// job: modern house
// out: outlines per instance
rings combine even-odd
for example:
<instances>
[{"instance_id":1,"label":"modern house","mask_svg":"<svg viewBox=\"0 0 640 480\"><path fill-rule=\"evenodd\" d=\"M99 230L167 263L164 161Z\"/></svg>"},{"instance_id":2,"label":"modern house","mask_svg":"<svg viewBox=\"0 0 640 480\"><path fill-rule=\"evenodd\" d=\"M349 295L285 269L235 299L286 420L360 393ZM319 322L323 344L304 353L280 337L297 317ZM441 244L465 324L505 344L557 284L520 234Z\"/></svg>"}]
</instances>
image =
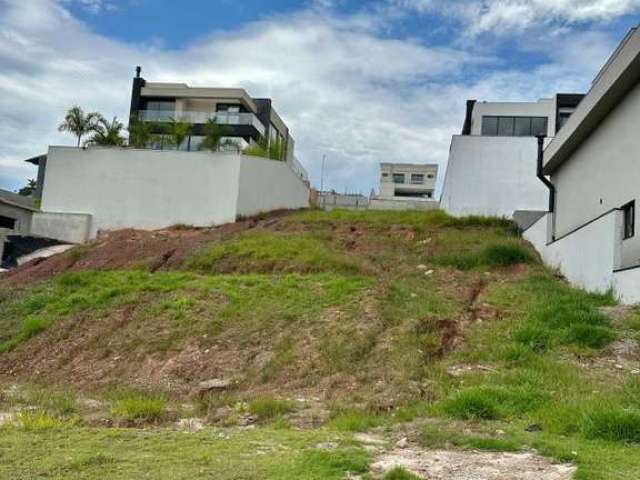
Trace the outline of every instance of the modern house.
<instances>
[{"instance_id":1,"label":"modern house","mask_svg":"<svg viewBox=\"0 0 640 480\"><path fill-rule=\"evenodd\" d=\"M94 238L102 231L126 228L155 229L184 224L202 227L232 222L239 218L279 209L308 208L310 191L307 171L294 155L294 142L286 125L273 108L269 99L253 99L242 89L214 88L193 88L183 84L145 82L138 67L131 100L131 118L147 122L155 138L142 148L124 147L95 147L73 148L51 146L47 154L31 158L27 162L38 165L37 189L33 196L41 199L41 210L34 213L31 225L31 234L72 243L81 243ZM223 129L226 141L233 142L234 147L214 152L200 147L206 131L207 122L212 119ZM182 144L177 146L163 140L166 128L175 121L189 122L191 131ZM268 146L276 142L282 158L254 156L245 148L254 144L264 145Z\"/></svg>"},{"instance_id":2,"label":"modern house","mask_svg":"<svg viewBox=\"0 0 640 480\"><path fill-rule=\"evenodd\" d=\"M34 206L33 198L20 195L15 193L0 189L0 229L4 229L6 233L17 234L28 234L31 229L32 215L37 210Z\"/></svg>"},{"instance_id":3,"label":"modern house","mask_svg":"<svg viewBox=\"0 0 640 480\"><path fill-rule=\"evenodd\" d=\"M419 164L397 163L380 163L380 181L379 194L378 198L385 199L403 198L418 199L432 199L434 195L435 185L438 169L438 164Z\"/></svg>"},{"instance_id":4,"label":"modern house","mask_svg":"<svg viewBox=\"0 0 640 480\"><path fill-rule=\"evenodd\" d=\"M480 102L468 100L464 124L460 135L453 135L441 198L441 207L449 213L456 216L471 214L506 217L511 218L515 211L546 212L548 200L546 187L536 179L537 135L553 137L567 121L582 99L582 94L558 94L552 98L539 100L535 102Z\"/></svg>"},{"instance_id":5,"label":"modern house","mask_svg":"<svg viewBox=\"0 0 640 480\"><path fill-rule=\"evenodd\" d=\"M548 184L544 185L547 195L551 197L549 212L524 232L524 236L534 244L548 264L560 269L569 280L589 290L605 291L612 287L625 303L640 302L640 233L637 228L638 215L637 210L640 192L640 29L634 28L628 34L595 78L589 91L562 128L540 156L542 174L549 176Z\"/></svg>"},{"instance_id":6,"label":"modern house","mask_svg":"<svg viewBox=\"0 0 640 480\"><path fill-rule=\"evenodd\" d=\"M250 145L265 141L269 144L278 143L282 149L283 160L292 161L294 156L294 141L287 126L273 107L271 99L265 98L253 98L242 88L214 88L192 87L182 83L156 83L148 82L140 76L141 68L137 67L132 89L130 112L130 117L153 123L159 138L154 142L153 147L159 149L171 148L186 151L199 151L205 135L207 121L213 120L224 129L224 136L221 143L223 147L229 150L243 150ZM172 146L164 140L164 127L173 120L187 122L193 125L191 133L179 147Z\"/></svg>"}]
</instances>

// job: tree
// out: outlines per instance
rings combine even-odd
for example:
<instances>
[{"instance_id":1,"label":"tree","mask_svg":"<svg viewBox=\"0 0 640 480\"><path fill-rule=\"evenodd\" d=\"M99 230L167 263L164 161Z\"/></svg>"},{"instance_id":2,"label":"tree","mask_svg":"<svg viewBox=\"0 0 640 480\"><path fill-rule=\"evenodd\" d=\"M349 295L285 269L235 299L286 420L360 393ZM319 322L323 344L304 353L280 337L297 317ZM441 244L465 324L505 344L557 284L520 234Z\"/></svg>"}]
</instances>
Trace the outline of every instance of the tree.
<instances>
[{"instance_id":1,"label":"tree","mask_svg":"<svg viewBox=\"0 0 640 480\"><path fill-rule=\"evenodd\" d=\"M204 150L204 149L209 150L213 152L217 152L221 146L222 139L227 133L227 129L223 126L219 125L215 119L215 118L208 119L204 129L205 133L205 137L202 143L200 148Z\"/></svg>"},{"instance_id":2,"label":"tree","mask_svg":"<svg viewBox=\"0 0 640 480\"><path fill-rule=\"evenodd\" d=\"M37 188L37 184L36 180L32 179L28 179L27 185L18 190L18 194L24 196L31 196L36 189Z\"/></svg>"},{"instance_id":3,"label":"tree","mask_svg":"<svg viewBox=\"0 0 640 480\"><path fill-rule=\"evenodd\" d=\"M191 123L182 120L171 118L166 130L168 143L175 147L176 149L180 149L180 147L184 142L191 134L193 126Z\"/></svg>"},{"instance_id":4,"label":"tree","mask_svg":"<svg viewBox=\"0 0 640 480\"><path fill-rule=\"evenodd\" d=\"M157 125L151 122L146 122L134 116L131 116L128 128L129 134L129 146L137 148L146 148L148 144L157 139L157 135L153 132L158 129Z\"/></svg>"},{"instance_id":5,"label":"tree","mask_svg":"<svg viewBox=\"0 0 640 480\"><path fill-rule=\"evenodd\" d=\"M124 139L121 134L124 126L115 116L111 122L100 116L93 135L87 143L102 146L122 146L124 143Z\"/></svg>"},{"instance_id":6,"label":"tree","mask_svg":"<svg viewBox=\"0 0 640 480\"><path fill-rule=\"evenodd\" d=\"M75 106L67 111L63 122L59 125L58 130L61 132L69 132L75 135L78 139L77 146L80 147L82 137L90 133L95 131L101 116L98 112L93 112L86 114L84 112L79 106Z\"/></svg>"}]
</instances>

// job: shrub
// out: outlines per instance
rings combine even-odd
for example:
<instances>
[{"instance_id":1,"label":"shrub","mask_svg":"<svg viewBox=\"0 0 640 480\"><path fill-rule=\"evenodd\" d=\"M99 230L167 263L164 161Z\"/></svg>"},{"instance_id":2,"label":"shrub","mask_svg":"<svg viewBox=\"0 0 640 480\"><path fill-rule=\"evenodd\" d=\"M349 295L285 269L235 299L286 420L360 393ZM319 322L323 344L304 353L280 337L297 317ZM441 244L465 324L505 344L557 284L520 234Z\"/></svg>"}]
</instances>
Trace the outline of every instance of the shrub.
<instances>
[{"instance_id":1,"label":"shrub","mask_svg":"<svg viewBox=\"0 0 640 480\"><path fill-rule=\"evenodd\" d=\"M609 441L640 442L640 411L634 410L627 410L617 407L599 407L585 414L582 425L582 430L585 436L590 439L600 439Z\"/></svg>"},{"instance_id":2,"label":"shrub","mask_svg":"<svg viewBox=\"0 0 640 480\"><path fill-rule=\"evenodd\" d=\"M421 478L400 467L395 467L384 475L383 480L418 480Z\"/></svg>"}]
</instances>

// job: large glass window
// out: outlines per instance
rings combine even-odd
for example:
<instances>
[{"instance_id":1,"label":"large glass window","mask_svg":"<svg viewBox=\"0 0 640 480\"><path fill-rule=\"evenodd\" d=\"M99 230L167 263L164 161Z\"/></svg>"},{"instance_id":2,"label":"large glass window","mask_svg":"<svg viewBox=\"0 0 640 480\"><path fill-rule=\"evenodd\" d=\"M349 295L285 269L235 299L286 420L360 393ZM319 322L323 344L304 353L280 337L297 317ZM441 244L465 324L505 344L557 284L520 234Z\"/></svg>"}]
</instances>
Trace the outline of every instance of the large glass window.
<instances>
[{"instance_id":1,"label":"large glass window","mask_svg":"<svg viewBox=\"0 0 640 480\"><path fill-rule=\"evenodd\" d=\"M547 135L547 117L504 116L483 116L481 132L483 136L530 136Z\"/></svg>"},{"instance_id":2,"label":"large glass window","mask_svg":"<svg viewBox=\"0 0 640 480\"><path fill-rule=\"evenodd\" d=\"M402 173L394 173L393 176L393 182L396 183L402 184L405 183L405 175Z\"/></svg>"},{"instance_id":3,"label":"large glass window","mask_svg":"<svg viewBox=\"0 0 640 480\"><path fill-rule=\"evenodd\" d=\"M543 117L532 117L532 125L531 132L532 136L547 135L547 118Z\"/></svg>"},{"instance_id":4,"label":"large glass window","mask_svg":"<svg viewBox=\"0 0 640 480\"><path fill-rule=\"evenodd\" d=\"M484 136L498 136L498 117L492 116L486 116L482 118L482 130L481 134Z\"/></svg>"},{"instance_id":5,"label":"large glass window","mask_svg":"<svg viewBox=\"0 0 640 480\"><path fill-rule=\"evenodd\" d=\"M154 111L175 111L175 102L171 101L158 101L152 100L154 101L148 101L146 109Z\"/></svg>"}]
</instances>

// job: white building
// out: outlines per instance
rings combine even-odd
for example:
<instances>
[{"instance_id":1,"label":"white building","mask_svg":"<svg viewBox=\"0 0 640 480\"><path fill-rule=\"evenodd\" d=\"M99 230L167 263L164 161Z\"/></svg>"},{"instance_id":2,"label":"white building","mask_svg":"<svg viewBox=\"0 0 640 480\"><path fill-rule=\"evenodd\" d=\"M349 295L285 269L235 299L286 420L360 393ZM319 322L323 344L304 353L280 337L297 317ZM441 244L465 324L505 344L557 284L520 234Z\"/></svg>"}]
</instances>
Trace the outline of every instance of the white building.
<instances>
[{"instance_id":1,"label":"white building","mask_svg":"<svg viewBox=\"0 0 640 480\"><path fill-rule=\"evenodd\" d=\"M247 216L278 209L296 209L309 207L309 184L286 162L234 153L191 152L126 148L90 148L50 147L46 160L46 172L42 191L41 212L34 213L31 228L32 234L75 243L80 243L96 237L100 231L127 228L156 229L178 224L198 226L212 226L235 221L238 217Z\"/></svg>"},{"instance_id":2,"label":"white building","mask_svg":"<svg viewBox=\"0 0 640 480\"><path fill-rule=\"evenodd\" d=\"M379 198L384 199L404 198L415 199L432 199L434 195L435 186L438 170L438 164L420 164L398 163L380 163L380 177Z\"/></svg>"},{"instance_id":3,"label":"white building","mask_svg":"<svg viewBox=\"0 0 640 480\"><path fill-rule=\"evenodd\" d=\"M468 101L466 117L461 135L453 136L441 199L441 207L450 214L458 216L471 214L493 216L512 217L515 211L546 211L548 207L548 191L536 177L537 135L553 137L567 120L583 96L579 94L559 94L552 98L529 103L487 102Z\"/></svg>"},{"instance_id":4,"label":"white building","mask_svg":"<svg viewBox=\"0 0 640 480\"><path fill-rule=\"evenodd\" d=\"M613 288L625 303L640 302L640 237L636 231L637 211L636 207L640 194L640 29L632 30L620 45L595 79L590 90L566 124L544 151L544 174L549 175L555 200L552 211L524 232L525 237L534 244L548 264L559 268L569 280L589 290L604 291Z\"/></svg>"}]
</instances>

